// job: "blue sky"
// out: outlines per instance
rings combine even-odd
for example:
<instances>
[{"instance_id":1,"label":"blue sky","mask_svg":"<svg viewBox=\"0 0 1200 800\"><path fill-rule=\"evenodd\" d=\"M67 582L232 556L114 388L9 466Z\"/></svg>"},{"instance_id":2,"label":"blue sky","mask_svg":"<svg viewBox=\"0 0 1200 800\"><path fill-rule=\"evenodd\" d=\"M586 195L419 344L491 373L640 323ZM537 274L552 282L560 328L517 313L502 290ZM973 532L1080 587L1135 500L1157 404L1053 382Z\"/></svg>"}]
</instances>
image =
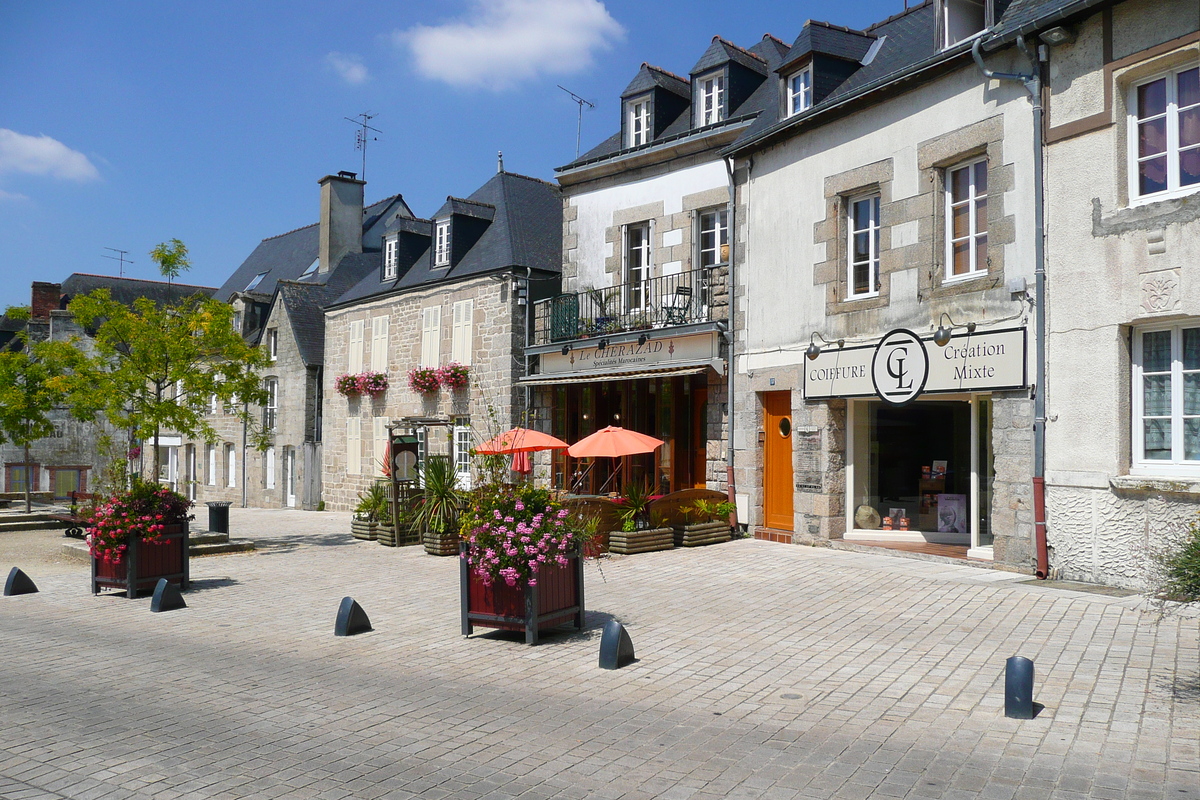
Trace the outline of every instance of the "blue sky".
<instances>
[{"instance_id":1,"label":"blue sky","mask_svg":"<svg viewBox=\"0 0 1200 800\"><path fill-rule=\"evenodd\" d=\"M28 304L31 280L60 281L73 272L118 274L109 247L130 251L126 276L158 278L147 252L158 242L178 237L188 245L194 265L186 282L217 286L246 258L260 240L317 221L318 178L341 170L362 171L353 125L344 119L369 110L382 134L368 145L366 201L400 193L419 216L433 214L447 195L466 196L495 173L497 151L504 151L505 169L553 181L554 169L575 157L577 106L558 83L596 104L583 114L582 145L584 152L619 128L619 94L645 61L685 76L716 34L748 48L768 32L791 43L808 17L859 28L903 10L905 0L863 0L853 3L596 0L436 0L404 3L242 2L75 2L0 0L0 308Z\"/></svg>"}]
</instances>

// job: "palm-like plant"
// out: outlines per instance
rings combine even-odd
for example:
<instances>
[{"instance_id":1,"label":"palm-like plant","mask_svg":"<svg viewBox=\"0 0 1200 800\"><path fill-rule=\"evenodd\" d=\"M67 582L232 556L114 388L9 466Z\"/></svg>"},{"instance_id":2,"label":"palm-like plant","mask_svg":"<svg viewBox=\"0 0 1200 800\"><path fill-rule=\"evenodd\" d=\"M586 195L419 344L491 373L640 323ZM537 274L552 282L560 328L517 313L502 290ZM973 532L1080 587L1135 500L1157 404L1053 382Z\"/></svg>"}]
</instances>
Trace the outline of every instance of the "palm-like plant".
<instances>
[{"instance_id":1,"label":"palm-like plant","mask_svg":"<svg viewBox=\"0 0 1200 800\"><path fill-rule=\"evenodd\" d=\"M413 519L422 529L438 535L456 531L458 519L464 504L465 496L457 487L457 473L450 459L445 456L430 456L421 470L423 481L423 491L415 505Z\"/></svg>"}]
</instances>

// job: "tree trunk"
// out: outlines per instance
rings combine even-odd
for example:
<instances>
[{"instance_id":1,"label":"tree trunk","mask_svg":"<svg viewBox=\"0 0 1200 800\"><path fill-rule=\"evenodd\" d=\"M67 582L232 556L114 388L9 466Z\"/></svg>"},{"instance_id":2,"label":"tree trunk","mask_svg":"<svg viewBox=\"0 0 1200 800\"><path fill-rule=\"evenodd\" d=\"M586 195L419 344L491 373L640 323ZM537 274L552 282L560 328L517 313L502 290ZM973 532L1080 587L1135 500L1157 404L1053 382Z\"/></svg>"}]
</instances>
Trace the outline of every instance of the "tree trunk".
<instances>
[{"instance_id":1,"label":"tree trunk","mask_svg":"<svg viewBox=\"0 0 1200 800\"><path fill-rule=\"evenodd\" d=\"M26 514L32 513L31 490L33 475L32 466L30 462L30 450L28 440L24 445L24 457L26 474L25 487L25 498Z\"/></svg>"}]
</instances>

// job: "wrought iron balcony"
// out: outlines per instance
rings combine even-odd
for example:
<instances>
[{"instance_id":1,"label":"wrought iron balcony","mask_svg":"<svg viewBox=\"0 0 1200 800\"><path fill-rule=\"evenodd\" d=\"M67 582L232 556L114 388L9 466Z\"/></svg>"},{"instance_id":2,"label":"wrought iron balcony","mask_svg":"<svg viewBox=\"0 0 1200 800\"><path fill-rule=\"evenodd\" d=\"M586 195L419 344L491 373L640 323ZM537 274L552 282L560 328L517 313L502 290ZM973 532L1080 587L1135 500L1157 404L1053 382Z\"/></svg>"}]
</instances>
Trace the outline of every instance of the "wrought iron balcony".
<instances>
[{"instance_id":1,"label":"wrought iron balcony","mask_svg":"<svg viewBox=\"0 0 1200 800\"><path fill-rule=\"evenodd\" d=\"M726 319L728 306L727 293L723 282L727 273L724 264L711 267L601 288L560 294L534 303L532 344L537 345L621 332L662 328Z\"/></svg>"}]
</instances>

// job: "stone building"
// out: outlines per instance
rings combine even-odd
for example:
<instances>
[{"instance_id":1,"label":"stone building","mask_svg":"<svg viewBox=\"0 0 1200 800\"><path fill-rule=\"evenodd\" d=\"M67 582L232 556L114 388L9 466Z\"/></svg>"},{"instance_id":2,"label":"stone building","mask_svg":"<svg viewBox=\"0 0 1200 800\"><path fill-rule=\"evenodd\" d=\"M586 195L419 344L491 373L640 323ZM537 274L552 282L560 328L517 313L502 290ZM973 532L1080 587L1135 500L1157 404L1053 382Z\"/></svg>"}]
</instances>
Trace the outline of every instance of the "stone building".
<instances>
[{"instance_id":1,"label":"stone building","mask_svg":"<svg viewBox=\"0 0 1200 800\"><path fill-rule=\"evenodd\" d=\"M1047 78L1046 141L1047 278L1049 282L1046 485L1050 566L1064 577L1132 587L1143 585L1147 556L1195 519L1200 507L1200 291L1200 19L1200 7L1192 0L1132 0L1114 3L1084 3L1076 15L1056 22L1052 37L1042 33Z\"/></svg>"},{"instance_id":2,"label":"stone building","mask_svg":"<svg viewBox=\"0 0 1200 800\"><path fill-rule=\"evenodd\" d=\"M362 279L326 306L323 381L324 411L323 496L329 509L352 509L360 492L381 475L388 451L388 427L394 420L421 436L421 456L444 453L454 459L462 488L472 482L470 448L483 438L528 421L526 393L517 383L524 374L529 302L558 291L562 234L562 205L558 187L539 180L501 170L467 198L452 197L429 219L392 216L382 232L383 253L371 253L372 263ZM468 386L420 392L410 387L409 374L414 368L439 369L455 363L468 368ZM339 375L385 375L387 388L379 393L337 392Z\"/></svg>"},{"instance_id":3,"label":"stone building","mask_svg":"<svg viewBox=\"0 0 1200 800\"><path fill-rule=\"evenodd\" d=\"M413 217L402 196L394 195L364 207L364 183L352 173L343 172L320 179L319 222L263 240L214 295L235 307L235 324L247 340L269 350L273 363L262 372L270 399L260 412L262 425L272 433L272 445L262 452L252 446L240 420L218 403L209 403L209 420L219 436L218 442L184 441L180 457L182 479L198 501L228 501L240 506L317 508L322 500L323 405L325 329L324 308L378 267L385 228L396 219Z\"/></svg>"},{"instance_id":4,"label":"stone building","mask_svg":"<svg viewBox=\"0 0 1200 800\"><path fill-rule=\"evenodd\" d=\"M1010 30L1031 3L936 1L922 3L860 31L811 20L769 74L774 99L726 154L734 159L736 181L734 435L737 492L743 495L743 518L761 538L804 544L846 539L894 545L944 543L959 554L1029 570L1033 551L1033 367L1035 234L1033 118L1029 96L1020 83L987 80L972 59L972 42ZM1028 67L1010 40L987 55L990 69L1012 72Z\"/></svg>"}]
</instances>

